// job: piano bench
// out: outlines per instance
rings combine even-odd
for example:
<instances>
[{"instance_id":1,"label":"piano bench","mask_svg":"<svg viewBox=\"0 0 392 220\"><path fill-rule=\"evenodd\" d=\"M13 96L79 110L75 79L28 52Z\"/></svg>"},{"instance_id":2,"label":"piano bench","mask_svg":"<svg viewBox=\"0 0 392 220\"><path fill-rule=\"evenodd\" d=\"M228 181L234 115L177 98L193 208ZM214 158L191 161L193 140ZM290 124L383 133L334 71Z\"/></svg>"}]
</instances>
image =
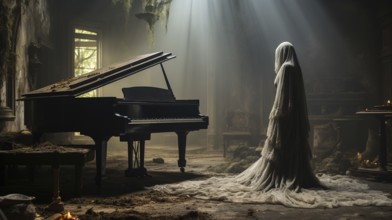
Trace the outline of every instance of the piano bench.
<instances>
[{"instance_id":1,"label":"piano bench","mask_svg":"<svg viewBox=\"0 0 392 220\"><path fill-rule=\"evenodd\" d=\"M230 146L230 142L234 140L240 140L248 142L251 141L252 137L252 134L249 132L224 132L222 133L223 139L223 156L226 157L226 154L227 150Z\"/></svg>"},{"instance_id":2,"label":"piano bench","mask_svg":"<svg viewBox=\"0 0 392 220\"><path fill-rule=\"evenodd\" d=\"M75 166L75 179L74 192L76 196L80 196L82 189L82 171L85 163L94 159L95 152L92 148L72 147L59 147L58 151L56 148L48 149L37 149L30 147L25 147L9 150L0 150L0 184L5 186L8 172L8 166L17 165L26 165L28 169L28 177L32 183L34 180L34 170L35 166L44 165L52 166L52 170L59 169L61 165L71 165ZM59 176L57 171L58 176L53 176L53 179L59 180ZM52 185L54 189L59 186ZM56 175L55 172L52 173Z\"/></svg>"}]
</instances>

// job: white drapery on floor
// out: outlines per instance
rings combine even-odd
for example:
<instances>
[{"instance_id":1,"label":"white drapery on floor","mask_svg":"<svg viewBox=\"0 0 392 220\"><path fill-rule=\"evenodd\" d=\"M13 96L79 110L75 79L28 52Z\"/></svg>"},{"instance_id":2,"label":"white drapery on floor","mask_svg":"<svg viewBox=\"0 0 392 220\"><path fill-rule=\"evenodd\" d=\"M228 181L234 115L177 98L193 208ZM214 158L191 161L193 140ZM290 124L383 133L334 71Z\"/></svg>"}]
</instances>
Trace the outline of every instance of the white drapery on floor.
<instances>
[{"instance_id":1,"label":"white drapery on floor","mask_svg":"<svg viewBox=\"0 0 392 220\"><path fill-rule=\"evenodd\" d=\"M305 92L301 69L293 45L288 42L282 42L275 51L275 67L276 77L274 83L276 87L275 99L271 110L267 132L267 138L264 144L261 157L241 174L230 177L214 177L201 181L189 181L178 184L158 186L152 188L169 194L190 195L198 198L229 201L243 203L263 203L282 204L289 207L311 208L322 207L355 206L367 206L371 205L382 206L392 206L392 201L387 194L380 191L369 190L368 186L354 179L344 176L336 176L322 175L318 177L314 174L310 164L312 155L308 141L309 133L309 124Z\"/></svg>"},{"instance_id":2,"label":"white drapery on floor","mask_svg":"<svg viewBox=\"0 0 392 220\"><path fill-rule=\"evenodd\" d=\"M322 207L331 208L342 206L392 206L392 199L390 199L388 194L381 191L370 190L367 184L363 183L356 179L346 176L337 175L333 176L324 174L318 176L321 183L328 187L328 189L302 189L298 192L290 190L273 189L266 192L260 191L255 191L252 187L241 184L236 181L237 176L221 177L214 177L204 180L187 181L176 184L160 185L155 186L151 189L163 192L168 194L192 196L196 198L224 201L228 201L236 203L257 203L280 204L288 207L307 208L318 208Z\"/></svg>"}]
</instances>

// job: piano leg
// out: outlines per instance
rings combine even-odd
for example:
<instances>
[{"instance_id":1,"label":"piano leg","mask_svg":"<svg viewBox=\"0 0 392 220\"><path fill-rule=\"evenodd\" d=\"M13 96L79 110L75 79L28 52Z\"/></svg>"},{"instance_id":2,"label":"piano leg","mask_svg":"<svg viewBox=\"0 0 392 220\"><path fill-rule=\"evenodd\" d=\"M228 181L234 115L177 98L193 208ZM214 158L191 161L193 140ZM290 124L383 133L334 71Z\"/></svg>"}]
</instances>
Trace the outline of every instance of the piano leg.
<instances>
[{"instance_id":1,"label":"piano leg","mask_svg":"<svg viewBox=\"0 0 392 220\"><path fill-rule=\"evenodd\" d=\"M185 154L186 150L186 137L189 132L187 131L177 131L178 141L178 150L179 154L178 165L180 168L180 170L183 174L185 171L184 167L186 166Z\"/></svg>"},{"instance_id":2,"label":"piano leg","mask_svg":"<svg viewBox=\"0 0 392 220\"><path fill-rule=\"evenodd\" d=\"M96 185L101 186L102 178L102 177L106 175L106 167L107 147L107 143L110 138L110 136L108 137L98 136L94 136L92 137L95 143L96 159L96 177L95 179Z\"/></svg>"},{"instance_id":3,"label":"piano leg","mask_svg":"<svg viewBox=\"0 0 392 220\"><path fill-rule=\"evenodd\" d=\"M134 149L133 142L132 140L128 140L128 164L128 168L125 172L125 175L128 176L129 171L132 169L134 161L133 160L133 153Z\"/></svg>"},{"instance_id":4,"label":"piano leg","mask_svg":"<svg viewBox=\"0 0 392 220\"><path fill-rule=\"evenodd\" d=\"M145 144L145 140L141 139L142 140L135 141L130 138L128 140L128 168L125 172L125 176L148 176L146 168L144 166L144 162ZM136 143L136 146L133 144Z\"/></svg>"},{"instance_id":5,"label":"piano leg","mask_svg":"<svg viewBox=\"0 0 392 220\"><path fill-rule=\"evenodd\" d=\"M145 140L140 140L140 150L139 148L140 152L139 151L140 155L140 164L139 169L140 169L142 173L145 173L142 175L146 175L146 170L144 166L144 162L145 146Z\"/></svg>"}]
</instances>

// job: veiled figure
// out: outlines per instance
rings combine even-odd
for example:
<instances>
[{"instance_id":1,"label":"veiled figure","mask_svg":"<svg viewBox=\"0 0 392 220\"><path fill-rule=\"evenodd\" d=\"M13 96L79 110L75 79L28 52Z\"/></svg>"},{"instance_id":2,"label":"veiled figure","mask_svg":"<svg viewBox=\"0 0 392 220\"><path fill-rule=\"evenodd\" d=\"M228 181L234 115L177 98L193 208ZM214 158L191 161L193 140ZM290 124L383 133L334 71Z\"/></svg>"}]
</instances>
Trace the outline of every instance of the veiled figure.
<instances>
[{"instance_id":1,"label":"veiled figure","mask_svg":"<svg viewBox=\"0 0 392 220\"><path fill-rule=\"evenodd\" d=\"M256 190L267 191L273 188L286 189L297 191L303 188L317 187L320 186L320 182L314 174L310 162L312 156L310 147L308 142L309 130L309 125L306 102L305 91L301 69L293 45L288 42L283 42L276 48L275 55L275 69L276 77L274 83L276 87L276 93L274 102L270 113L266 139L264 145L261 158L254 164L242 173L237 176L237 181L243 184L248 185Z\"/></svg>"},{"instance_id":2,"label":"veiled figure","mask_svg":"<svg viewBox=\"0 0 392 220\"><path fill-rule=\"evenodd\" d=\"M351 177L338 175L334 176L325 174L315 177L310 163L312 155L308 141L309 129L305 92L301 69L293 45L288 42L282 42L275 51L275 67L276 77L274 82L276 87L275 99L270 114L267 135L260 158L243 172L235 176L213 177L203 180L185 181L177 184L157 185L151 189L170 194L192 196L197 198L228 201L240 203L265 203L282 204L289 207L311 208L322 207L355 206L353 205L366 206L372 205L381 206L392 206L392 201L389 194L381 191L369 190L367 185Z\"/></svg>"}]
</instances>

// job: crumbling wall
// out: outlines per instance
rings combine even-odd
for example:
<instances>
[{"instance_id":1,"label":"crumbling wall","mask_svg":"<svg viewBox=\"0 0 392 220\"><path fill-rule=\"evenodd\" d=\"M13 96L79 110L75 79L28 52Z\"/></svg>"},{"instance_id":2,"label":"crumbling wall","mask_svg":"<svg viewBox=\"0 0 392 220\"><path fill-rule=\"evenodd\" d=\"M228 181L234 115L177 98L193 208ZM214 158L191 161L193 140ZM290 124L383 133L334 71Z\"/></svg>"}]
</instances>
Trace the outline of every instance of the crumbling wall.
<instances>
[{"instance_id":1,"label":"crumbling wall","mask_svg":"<svg viewBox=\"0 0 392 220\"><path fill-rule=\"evenodd\" d=\"M11 39L11 44L15 45L12 52L15 57L14 59L9 59L7 65L14 67L10 74L13 79L13 83L7 87L11 86L14 88L3 88L1 93L13 92L13 98L17 100L22 97L20 96L31 89L29 83L31 76L29 72L29 57L28 48L32 43L39 44L45 44L49 41L50 25L50 19L47 7L47 0L3 0L3 3L9 5L8 10L14 11L19 9L20 13L13 13L12 16L20 16L14 35ZM11 120L3 121L5 120L0 121L0 131L16 131L24 129L24 116L23 118L24 111L23 102L19 101L15 101L13 110L15 117Z\"/></svg>"}]
</instances>

